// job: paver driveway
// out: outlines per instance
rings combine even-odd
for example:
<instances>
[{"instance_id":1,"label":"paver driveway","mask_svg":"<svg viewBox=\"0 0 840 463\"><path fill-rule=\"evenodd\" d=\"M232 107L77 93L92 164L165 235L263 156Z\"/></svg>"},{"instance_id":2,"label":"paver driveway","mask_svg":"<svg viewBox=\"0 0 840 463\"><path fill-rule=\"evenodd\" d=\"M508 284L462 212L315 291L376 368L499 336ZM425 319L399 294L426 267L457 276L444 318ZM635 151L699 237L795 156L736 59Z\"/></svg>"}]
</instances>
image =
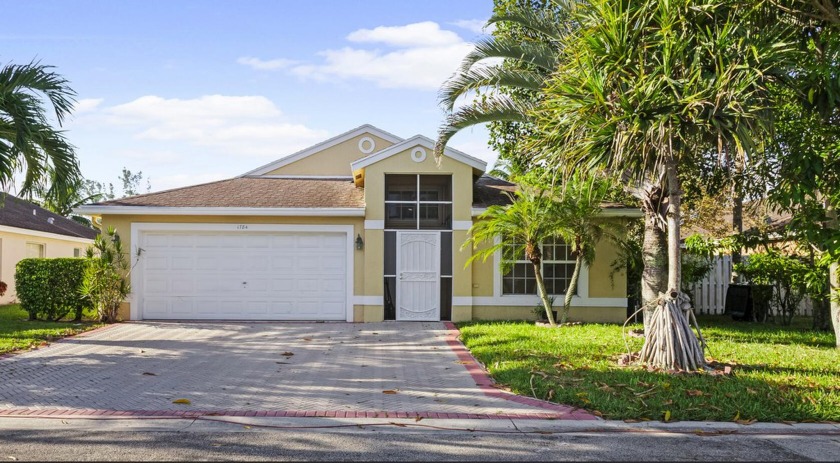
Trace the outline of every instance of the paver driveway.
<instances>
[{"instance_id":1,"label":"paver driveway","mask_svg":"<svg viewBox=\"0 0 840 463\"><path fill-rule=\"evenodd\" d=\"M445 342L449 333L443 323L407 323L391 322L372 324L326 323L185 323L139 322L127 323L60 342L46 348L0 359L0 411L25 408L118 410L287 411L357 412L362 411L419 413L510 415L569 412L557 407L550 411L487 394L465 368L466 361ZM174 399L189 398L191 405L173 404Z\"/></svg>"}]
</instances>

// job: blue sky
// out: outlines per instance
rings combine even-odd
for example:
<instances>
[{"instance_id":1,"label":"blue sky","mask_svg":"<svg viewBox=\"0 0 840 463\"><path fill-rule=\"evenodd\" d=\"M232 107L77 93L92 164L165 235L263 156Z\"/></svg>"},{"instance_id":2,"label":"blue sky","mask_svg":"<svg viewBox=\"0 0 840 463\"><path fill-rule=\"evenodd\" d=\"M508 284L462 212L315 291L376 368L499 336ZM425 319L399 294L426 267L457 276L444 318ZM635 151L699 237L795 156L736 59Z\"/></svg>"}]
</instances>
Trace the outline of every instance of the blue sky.
<instances>
[{"instance_id":1,"label":"blue sky","mask_svg":"<svg viewBox=\"0 0 840 463\"><path fill-rule=\"evenodd\" d=\"M433 138L444 114L437 104L437 88L466 54L492 9L492 0L354 1L190 1L180 0L106 1L3 1L4 26L0 33L0 63L25 63L35 59L53 66L72 83L79 100L75 114L65 126L69 140L77 147L82 171L87 178L115 183L123 166L150 179L153 191L235 176L367 122L405 138L420 133ZM487 131L482 127L457 135L451 145L492 163L496 156L486 147Z\"/></svg>"}]
</instances>

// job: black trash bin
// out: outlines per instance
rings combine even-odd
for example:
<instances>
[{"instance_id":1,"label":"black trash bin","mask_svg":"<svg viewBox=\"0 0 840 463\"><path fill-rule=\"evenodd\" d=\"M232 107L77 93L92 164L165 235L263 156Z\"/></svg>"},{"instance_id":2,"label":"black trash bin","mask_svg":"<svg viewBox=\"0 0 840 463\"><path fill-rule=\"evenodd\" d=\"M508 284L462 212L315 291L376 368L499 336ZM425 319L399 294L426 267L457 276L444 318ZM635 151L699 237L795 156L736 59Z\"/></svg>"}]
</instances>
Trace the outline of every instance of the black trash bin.
<instances>
[{"instance_id":1,"label":"black trash bin","mask_svg":"<svg viewBox=\"0 0 840 463\"><path fill-rule=\"evenodd\" d=\"M753 307L751 293L751 288L749 285L731 284L728 287L725 299L725 303L724 314L731 316L733 320L740 321L748 321L752 320L753 312Z\"/></svg>"}]
</instances>

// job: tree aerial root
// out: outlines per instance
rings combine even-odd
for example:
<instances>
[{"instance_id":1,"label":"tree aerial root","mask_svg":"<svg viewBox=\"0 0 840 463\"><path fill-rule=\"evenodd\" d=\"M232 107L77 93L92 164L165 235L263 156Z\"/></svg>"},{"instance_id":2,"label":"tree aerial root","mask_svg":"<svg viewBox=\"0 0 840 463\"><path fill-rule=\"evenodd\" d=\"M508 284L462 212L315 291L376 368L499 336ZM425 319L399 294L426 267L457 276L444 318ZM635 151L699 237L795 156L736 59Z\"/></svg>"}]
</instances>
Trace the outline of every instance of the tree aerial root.
<instances>
[{"instance_id":1,"label":"tree aerial root","mask_svg":"<svg viewBox=\"0 0 840 463\"><path fill-rule=\"evenodd\" d=\"M670 296L662 296L659 304L652 314L648 332L640 354L640 361L650 367L668 370L678 370L693 371L708 368L704 356L705 341L693 316L689 299L686 294L673 292ZM697 330L697 335L691 330L691 317Z\"/></svg>"}]
</instances>

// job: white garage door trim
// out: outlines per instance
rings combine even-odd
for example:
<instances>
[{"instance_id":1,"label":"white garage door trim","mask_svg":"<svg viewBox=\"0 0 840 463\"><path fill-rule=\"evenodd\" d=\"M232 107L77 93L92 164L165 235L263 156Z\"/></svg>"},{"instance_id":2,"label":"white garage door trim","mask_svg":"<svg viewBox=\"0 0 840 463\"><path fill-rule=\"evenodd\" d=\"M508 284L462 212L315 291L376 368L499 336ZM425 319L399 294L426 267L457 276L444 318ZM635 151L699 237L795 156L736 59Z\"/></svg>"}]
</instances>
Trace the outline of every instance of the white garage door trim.
<instances>
[{"instance_id":1,"label":"white garage door trim","mask_svg":"<svg viewBox=\"0 0 840 463\"><path fill-rule=\"evenodd\" d=\"M142 253L137 253L143 232L163 232L167 231L190 232L225 232L246 234L250 233L283 232L336 232L345 234L347 254L346 259L346 283L345 288L346 310L346 322L353 322L354 250L354 225L309 225L275 224L252 224L248 223L236 224L191 223L135 223L131 224L132 262L133 268L131 275L132 292L129 298L130 304L130 316L133 321L142 319L140 296L142 292L142 282L143 264Z\"/></svg>"}]
</instances>

